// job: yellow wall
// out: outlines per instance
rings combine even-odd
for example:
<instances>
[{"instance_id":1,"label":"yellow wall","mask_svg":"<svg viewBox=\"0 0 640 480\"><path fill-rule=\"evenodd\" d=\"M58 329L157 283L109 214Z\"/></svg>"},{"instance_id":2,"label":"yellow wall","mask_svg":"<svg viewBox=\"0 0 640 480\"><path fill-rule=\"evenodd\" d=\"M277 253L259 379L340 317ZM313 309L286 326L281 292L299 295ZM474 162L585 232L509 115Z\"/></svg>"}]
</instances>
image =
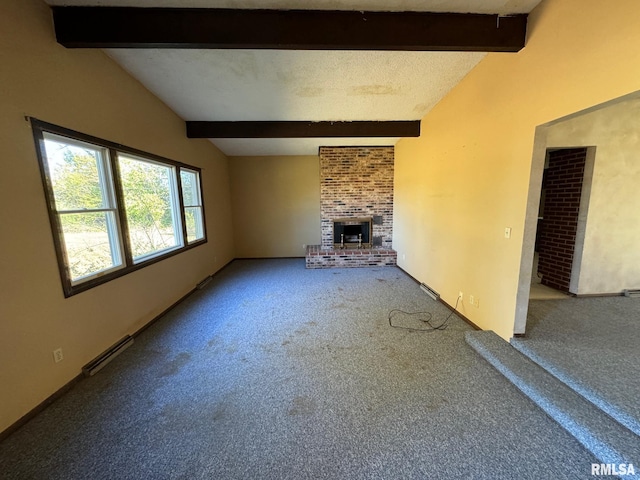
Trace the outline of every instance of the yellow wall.
<instances>
[{"instance_id":1,"label":"yellow wall","mask_svg":"<svg viewBox=\"0 0 640 480\"><path fill-rule=\"evenodd\" d=\"M421 138L401 140L396 146L394 228L394 248L399 252L399 265L415 277L440 292L444 301L454 305L459 291L465 292L461 312L482 328L493 330L506 339L513 335L533 150L535 126L640 89L640 29L636 27L640 12L640 3L635 0L604 2L597 0L544 0L529 18L527 46L517 54L490 54L422 120ZM469 293L479 299L479 307L469 305ZM504 239L505 226L512 228L511 240Z\"/></svg>"},{"instance_id":2,"label":"yellow wall","mask_svg":"<svg viewBox=\"0 0 640 480\"><path fill-rule=\"evenodd\" d=\"M320 244L320 193L319 160L317 156L269 156L267 157L230 157L229 162L236 256L241 258L284 257L301 257L306 254L303 245Z\"/></svg>"},{"instance_id":3,"label":"yellow wall","mask_svg":"<svg viewBox=\"0 0 640 480\"><path fill-rule=\"evenodd\" d=\"M126 334L133 333L191 290L201 279L217 270L233 258L231 222L227 159L207 140L186 140L183 121L99 50L68 50L55 43L50 9L38 0L3 0L0 13L0 160L2 171L0 180L0 431L5 429L77 375L82 366ZM203 245L67 299L63 296L31 128L24 116L30 116L115 142L203 168L203 186L209 242ZM57 348L63 348L64 360L56 365L51 352Z\"/></svg>"}]
</instances>

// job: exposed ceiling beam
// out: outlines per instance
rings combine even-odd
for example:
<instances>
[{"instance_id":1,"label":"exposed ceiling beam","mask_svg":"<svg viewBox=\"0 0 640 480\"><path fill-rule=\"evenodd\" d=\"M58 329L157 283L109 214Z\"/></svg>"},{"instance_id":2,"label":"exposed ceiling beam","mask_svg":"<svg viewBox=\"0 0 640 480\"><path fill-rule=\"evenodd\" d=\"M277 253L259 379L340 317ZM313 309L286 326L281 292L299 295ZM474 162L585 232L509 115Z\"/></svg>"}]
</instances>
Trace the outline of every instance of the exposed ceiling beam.
<instances>
[{"instance_id":1,"label":"exposed ceiling beam","mask_svg":"<svg viewBox=\"0 0 640 480\"><path fill-rule=\"evenodd\" d=\"M418 137L420 133L420 120L415 121L363 121L341 122L321 121L317 122L303 121L186 121L187 138L321 138L344 137Z\"/></svg>"},{"instance_id":2,"label":"exposed ceiling beam","mask_svg":"<svg viewBox=\"0 0 640 480\"><path fill-rule=\"evenodd\" d=\"M376 12L309 10L263 10L172 8L94 7L52 7L56 34L59 43L70 48L155 48L345 50L450 51L516 52L525 46L527 15L500 16L496 15L416 12Z\"/></svg>"}]
</instances>

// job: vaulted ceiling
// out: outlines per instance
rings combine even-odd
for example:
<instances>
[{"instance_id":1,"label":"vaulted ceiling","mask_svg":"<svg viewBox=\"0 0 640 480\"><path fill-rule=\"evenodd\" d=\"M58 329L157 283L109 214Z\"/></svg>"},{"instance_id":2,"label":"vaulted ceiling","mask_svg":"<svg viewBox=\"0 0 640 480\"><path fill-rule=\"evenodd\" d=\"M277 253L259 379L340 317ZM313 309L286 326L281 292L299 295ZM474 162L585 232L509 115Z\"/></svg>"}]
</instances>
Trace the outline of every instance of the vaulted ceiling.
<instances>
[{"instance_id":1,"label":"vaulted ceiling","mask_svg":"<svg viewBox=\"0 0 640 480\"><path fill-rule=\"evenodd\" d=\"M228 155L315 155L321 145L394 145L399 138L410 134L396 128L405 124L385 124L380 122L419 120L445 96L492 49L474 46L466 48L436 46L434 50L454 51L410 51L418 47L392 46L387 51L376 44L364 49L349 45L351 27L349 23L336 31L336 22L332 22L324 27L343 44L336 46L312 46L276 48L270 43L245 45L153 44L90 44L89 48L114 47L105 49L106 53L186 121L211 122L235 122L221 125L235 131L231 136L217 124L192 136L205 136ZM497 14L495 21L499 26L500 18L530 12L541 0L201 0L46 0L51 6L66 6L245 9L286 10L316 10L364 12L435 12ZM293 126L291 137L312 127L317 138L268 138L282 136L283 128ZM256 24L246 23L247 38L254 38L259 27L269 33L270 24L257 17ZM357 137L370 125L379 130L381 126L397 127L381 136ZM455 40L470 27L454 23L457 27L447 26ZM389 32L381 37L386 43L395 42L399 34ZM410 27L395 29L411 35ZM281 123L237 124L248 121ZM154 22L142 19L142 26ZM234 130L239 124L244 128L239 132ZM219 25L219 31L225 30L227 25ZM366 15L358 21L367 22ZM216 138L220 136L241 138Z\"/></svg>"}]
</instances>

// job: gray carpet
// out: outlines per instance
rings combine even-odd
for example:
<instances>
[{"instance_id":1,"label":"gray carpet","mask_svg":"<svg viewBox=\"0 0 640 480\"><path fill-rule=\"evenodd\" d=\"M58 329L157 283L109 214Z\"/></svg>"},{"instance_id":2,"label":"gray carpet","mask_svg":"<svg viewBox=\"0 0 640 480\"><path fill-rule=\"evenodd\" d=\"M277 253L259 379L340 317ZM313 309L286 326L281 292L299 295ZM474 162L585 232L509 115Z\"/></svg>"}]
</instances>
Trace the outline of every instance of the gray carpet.
<instances>
[{"instance_id":1,"label":"gray carpet","mask_svg":"<svg viewBox=\"0 0 640 480\"><path fill-rule=\"evenodd\" d=\"M464 334L471 328L453 315L446 330L423 332L390 328L387 314L393 309L432 311L434 324L445 319L449 310L428 298L410 278L395 267L362 269L304 270L304 260L238 260L135 339L136 343L95 376L85 380L0 445L0 479L374 479L424 478L435 479L580 479L589 478L595 457L464 343ZM423 323L411 318L395 317L394 321L408 327L423 327Z\"/></svg>"},{"instance_id":2,"label":"gray carpet","mask_svg":"<svg viewBox=\"0 0 640 480\"><path fill-rule=\"evenodd\" d=\"M468 344L539 406L544 411L561 425L598 458L601 464L618 465L625 464L623 479L640 480L640 472L630 469L631 473L627 473L626 465L638 465L637 461L640 457L640 438L544 369L514 348L507 342L491 331L466 332L465 337Z\"/></svg>"},{"instance_id":3,"label":"gray carpet","mask_svg":"<svg viewBox=\"0 0 640 480\"><path fill-rule=\"evenodd\" d=\"M529 311L526 337L512 340L512 345L638 435L640 430L640 298L630 298L622 297L578 298L549 301L531 301Z\"/></svg>"}]
</instances>

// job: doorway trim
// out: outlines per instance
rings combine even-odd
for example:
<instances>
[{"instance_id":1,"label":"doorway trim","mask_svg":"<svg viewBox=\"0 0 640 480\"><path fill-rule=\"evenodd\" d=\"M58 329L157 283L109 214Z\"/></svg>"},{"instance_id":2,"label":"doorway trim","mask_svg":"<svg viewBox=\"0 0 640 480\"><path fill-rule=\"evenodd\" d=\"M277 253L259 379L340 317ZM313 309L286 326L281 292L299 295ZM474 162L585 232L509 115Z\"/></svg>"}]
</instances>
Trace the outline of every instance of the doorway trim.
<instances>
[{"instance_id":1,"label":"doorway trim","mask_svg":"<svg viewBox=\"0 0 640 480\"><path fill-rule=\"evenodd\" d=\"M524 335L526 328L526 323L530 293L538 218L543 176L546 157L546 145L548 124L536 127L534 138L533 154L532 158L523 237L518 285L516 300L516 308L514 324L514 335Z\"/></svg>"}]
</instances>

